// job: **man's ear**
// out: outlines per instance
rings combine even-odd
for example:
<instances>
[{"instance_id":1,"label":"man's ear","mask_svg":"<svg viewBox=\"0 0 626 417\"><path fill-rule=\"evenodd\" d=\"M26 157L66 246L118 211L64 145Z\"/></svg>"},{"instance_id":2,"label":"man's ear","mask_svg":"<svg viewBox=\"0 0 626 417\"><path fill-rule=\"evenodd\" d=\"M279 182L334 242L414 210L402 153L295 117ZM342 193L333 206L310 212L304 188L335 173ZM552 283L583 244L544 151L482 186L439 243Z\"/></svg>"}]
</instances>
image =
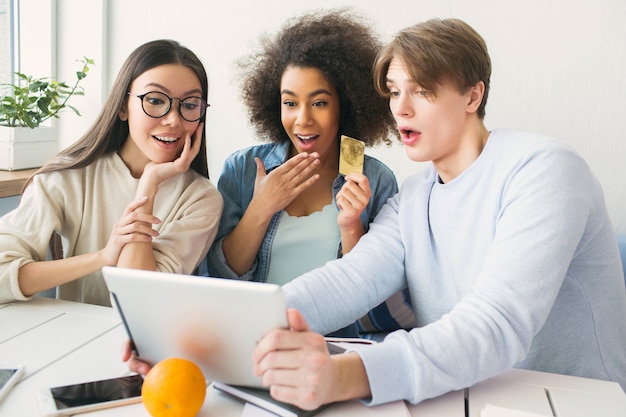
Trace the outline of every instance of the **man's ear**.
<instances>
[{"instance_id":1,"label":"man's ear","mask_svg":"<svg viewBox=\"0 0 626 417\"><path fill-rule=\"evenodd\" d=\"M485 89L484 81L480 81L468 89L467 93L469 100L467 106L467 110L472 113L476 112L482 102L483 97Z\"/></svg>"}]
</instances>

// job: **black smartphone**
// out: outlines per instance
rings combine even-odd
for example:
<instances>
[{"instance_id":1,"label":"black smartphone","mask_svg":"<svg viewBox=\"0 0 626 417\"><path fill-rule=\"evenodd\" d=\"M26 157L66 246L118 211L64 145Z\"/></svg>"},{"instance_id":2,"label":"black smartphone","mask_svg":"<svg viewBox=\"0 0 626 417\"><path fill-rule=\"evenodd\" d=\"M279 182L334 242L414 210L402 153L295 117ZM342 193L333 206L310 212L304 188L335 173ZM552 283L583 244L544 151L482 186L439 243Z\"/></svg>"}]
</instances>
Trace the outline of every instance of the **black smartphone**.
<instances>
[{"instance_id":1,"label":"black smartphone","mask_svg":"<svg viewBox=\"0 0 626 417\"><path fill-rule=\"evenodd\" d=\"M141 390L143 379L141 375L130 375L122 377L49 388L38 392L39 402L42 414L47 417L70 416L76 414L139 402L141 401Z\"/></svg>"}]
</instances>

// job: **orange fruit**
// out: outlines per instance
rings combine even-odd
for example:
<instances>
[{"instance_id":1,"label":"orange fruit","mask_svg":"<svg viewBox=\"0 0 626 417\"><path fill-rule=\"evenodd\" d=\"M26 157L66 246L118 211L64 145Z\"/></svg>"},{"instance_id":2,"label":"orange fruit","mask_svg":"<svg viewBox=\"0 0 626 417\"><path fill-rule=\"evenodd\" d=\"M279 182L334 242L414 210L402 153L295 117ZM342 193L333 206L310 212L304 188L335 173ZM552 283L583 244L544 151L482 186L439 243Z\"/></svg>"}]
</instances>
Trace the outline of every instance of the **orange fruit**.
<instances>
[{"instance_id":1,"label":"orange fruit","mask_svg":"<svg viewBox=\"0 0 626 417\"><path fill-rule=\"evenodd\" d=\"M206 393L206 384L204 376L200 368L192 361L180 358L168 358L157 363L146 375L142 387L142 402L152 417L195 417L203 405Z\"/></svg>"}]
</instances>

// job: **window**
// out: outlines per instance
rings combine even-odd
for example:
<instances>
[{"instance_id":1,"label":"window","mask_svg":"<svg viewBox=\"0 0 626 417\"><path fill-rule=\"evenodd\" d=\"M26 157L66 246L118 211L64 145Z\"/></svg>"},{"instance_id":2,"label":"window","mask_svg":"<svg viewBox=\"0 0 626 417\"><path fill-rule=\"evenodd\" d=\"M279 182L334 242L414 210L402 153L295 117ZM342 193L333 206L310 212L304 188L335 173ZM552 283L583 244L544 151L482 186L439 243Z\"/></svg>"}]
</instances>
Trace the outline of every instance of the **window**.
<instances>
[{"instance_id":1,"label":"window","mask_svg":"<svg viewBox=\"0 0 626 417\"><path fill-rule=\"evenodd\" d=\"M36 77L54 77L53 66L54 35L53 30L55 0L24 1L20 0L0 0L0 84L15 82L13 72L18 71ZM0 94L6 94L11 89L1 89Z\"/></svg>"},{"instance_id":2,"label":"window","mask_svg":"<svg viewBox=\"0 0 626 417\"><path fill-rule=\"evenodd\" d=\"M14 33L14 17L15 11L14 7L15 0L0 0L0 84L12 83L14 68L14 54L15 50ZM7 87L0 87L0 95L4 95L10 91Z\"/></svg>"}]
</instances>

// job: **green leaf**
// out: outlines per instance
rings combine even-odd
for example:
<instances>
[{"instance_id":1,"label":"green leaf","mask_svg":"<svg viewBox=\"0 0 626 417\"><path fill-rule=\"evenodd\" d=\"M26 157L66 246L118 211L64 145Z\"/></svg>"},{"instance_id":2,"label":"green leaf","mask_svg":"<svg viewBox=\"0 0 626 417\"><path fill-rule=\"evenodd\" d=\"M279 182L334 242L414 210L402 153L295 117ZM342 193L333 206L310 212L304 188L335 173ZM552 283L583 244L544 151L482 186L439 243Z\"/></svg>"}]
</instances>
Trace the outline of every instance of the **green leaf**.
<instances>
[{"instance_id":1,"label":"green leaf","mask_svg":"<svg viewBox=\"0 0 626 417\"><path fill-rule=\"evenodd\" d=\"M76 115L81 116L81 113L74 107L70 105L67 105L67 107L68 107L72 110L73 110Z\"/></svg>"},{"instance_id":2,"label":"green leaf","mask_svg":"<svg viewBox=\"0 0 626 417\"><path fill-rule=\"evenodd\" d=\"M86 57L78 61L82 63L82 70L76 72L76 80L73 85L48 78L34 78L20 72L15 72L17 82L13 84L0 84L5 87L10 87L12 94L0 97L0 125L37 127L42 122L52 117L57 118L60 111L67 107L80 116L80 114L76 108L68 104L68 100L74 95L84 95L84 90L79 84L86 76L90 65L95 65L94 60Z\"/></svg>"}]
</instances>

